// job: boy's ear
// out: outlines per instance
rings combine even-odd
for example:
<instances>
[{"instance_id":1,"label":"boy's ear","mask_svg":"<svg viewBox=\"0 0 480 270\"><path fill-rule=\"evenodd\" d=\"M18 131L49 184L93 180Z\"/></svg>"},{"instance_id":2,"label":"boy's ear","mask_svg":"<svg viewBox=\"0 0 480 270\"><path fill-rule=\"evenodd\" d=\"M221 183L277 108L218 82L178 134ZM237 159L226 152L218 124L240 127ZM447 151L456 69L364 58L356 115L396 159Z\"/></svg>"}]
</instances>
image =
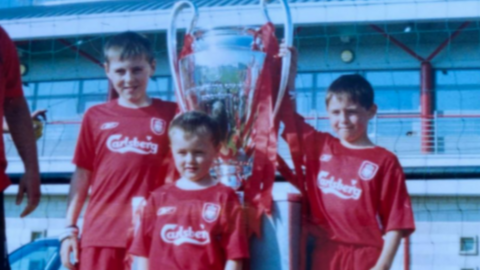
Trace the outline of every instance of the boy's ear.
<instances>
[{"instance_id":1,"label":"boy's ear","mask_svg":"<svg viewBox=\"0 0 480 270\"><path fill-rule=\"evenodd\" d=\"M109 70L109 66L108 62L104 62L103 65L104 69L106 74L108 74Z\"/></svg>"},{"instance_id":2,"label":"boy's ear","mask_svg":"<svg viewBox=\"0 0 480 270\"><path fill-rule=\"evenodd\" d=\"M369 119L373 118L377 113L378 107L376 104L373 104L369 110L368 109L369 113Z\"/></svg>"},{"instance_id":3,"label":"boy's ear","mask_svg":"<svg viewBox=\"0 0 480 270\"><path fill-rule=\"evenodd\" d=\"M157 61L154 59L153 59L150 64L151 65L151 69L152 73L151 72L150 77L152 77L154 75L157 64Z\"/></svg>"}]
</instances>

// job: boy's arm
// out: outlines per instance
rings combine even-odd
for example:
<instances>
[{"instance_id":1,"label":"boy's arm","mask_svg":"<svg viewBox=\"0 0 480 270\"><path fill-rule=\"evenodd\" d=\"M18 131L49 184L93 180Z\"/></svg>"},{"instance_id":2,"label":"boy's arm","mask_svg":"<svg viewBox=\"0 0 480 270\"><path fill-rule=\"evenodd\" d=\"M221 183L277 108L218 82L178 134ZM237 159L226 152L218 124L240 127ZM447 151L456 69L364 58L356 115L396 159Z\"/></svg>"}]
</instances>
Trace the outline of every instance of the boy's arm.
<instances>
[{"instance_id":1,"label":"boy's arm","mask_svg":"<svg viewBox=\"0 0 480 270\"><path fill-rule=\"evenodd\" d=\"M140 270L149 270L149 259L145 257L138 256L134 256L134 262L133 269Z\"/></svg>"},{"instance_id":2,"label":"boy's arm","mask_svg":"<svg viewBox=\"0 0 480 270\"><path fill-rule=\"evenodd\" d=\"M91 171L77 166L71 180L68 202L68 205L66 219L66 226L76 225L79 216L83 206L87 198L88 192L90 185L90 181Z\"/></svg>"},{"instance_id":3,"label":"boy's arm","mask_svg":"<svg viewBox=\"0 0 480 270\"><path fill-rule=\"evenodd\" d=\"M385 238L384 245L382 251L378 260L375 266L370 270L389 270L391 266L397 250L400 244L401 238L402 238L403 232L399 230L394 230L386 233Z\"/></svg>"},{"instance_id":4,"label":"boy's arm","mask_svg":"<svg viewBox=\"0 0 480 270\"><path fill-rule=\"evenodd\" d=\"M28 203L21 215L23 217L33 212L38 205L40 200L40 179L36 145L32 123L30 117L28 106L23 96L19 96L15 97L6 97L4 104L4 112L6 121L10 129L11 136L25 167L25 173L20 180L16 203L20 204L23 199L24 193L27 193Z\"/></svg>"},{"instance_id":5,"label":"boy's arm","mask_svg":"<svg viewBox=\"0 0 480 270\"><path fill-rule=\"evenodd\" d=\"M228 260L225 266L225 270L241 270L243 265L243 261L241 260Z\"/></svg>"},{"instance_id":6,"label":"boy's arm","mask_svg":"<svg viewBox=\"0 0 480 270\"><path fill-rule=\"evenodd\" d=\"M68 205L66 217L66 227L75 227L80 213L88 195L88 190L90 186L90 179L91 173L89 170L77 167L72 177L70 188ZM62 264L68 269L76 269L76 267L70 263L70 254L73 253L75 264L79 262L79 247L77 235L73 234L66 238L61 243L60 253Z\"/></svg>"}]
</instances>

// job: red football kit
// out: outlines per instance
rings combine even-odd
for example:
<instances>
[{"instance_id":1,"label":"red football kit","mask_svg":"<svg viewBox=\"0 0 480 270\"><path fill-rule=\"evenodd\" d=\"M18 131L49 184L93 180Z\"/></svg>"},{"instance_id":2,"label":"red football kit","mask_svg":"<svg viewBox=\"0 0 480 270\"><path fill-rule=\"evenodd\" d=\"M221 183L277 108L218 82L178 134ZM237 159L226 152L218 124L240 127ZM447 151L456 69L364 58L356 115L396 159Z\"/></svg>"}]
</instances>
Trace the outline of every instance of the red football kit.
<instances>
[{"instance_id":1,"label":"red football kit","mask_svg":"<svg viewBox=\"0 0 480 270\"><path fill-rule=\"evenodd\" d=\"M107 247L126 248L129 237L129 230L133 230L132 211L132 204L142 198L146 198L150 192L162 185L165 178L166 170L162 170L169 152L168 131L168 124L175 115L176 107L175 103L152 99L152 104L146 107L135 109L120 106L116 100L92 107L85 113L74 157L74 162L77 166L91 171L91 192L88 206L86 210L81 238L82 249L89 247Z\"/></svg>"},{"instance_id":2,"label":"red football kit","mask_svg":"<svg viewBox=\"0 0 480 270\"><path fill-rule=\"evenodd\" d=\"M144 209L139 227L130 250L130 254L148 258L152 269L187 270L223 270L227 260L235 260L249 257L245 223L241 206L235 192L230 188L220 184L201 190L182 190L173 183L162 187L152 193Z\"/></svg>"},{"instance_id":3,"label":"red football kit","mask_svg":"<svg viewBox=\"0 0 480 270\"><path fill-rule=\"evenodd\" d=\"M415 228L410 198L407 191L404 173L395 155L383 148L377 146L369 148L357 149L348 148L342 145L340 140L326 133L316 131L305 123L303 129L304 133L303 141L305 157L306 171L305 185L311 214L311 220L317 229L313 232L317 237L316 246L313 256L313 269L327 269L331 270L346 269L368 270L374 266L380 254L383 243L382 235L388 231L401 230L408 236Z\"/></svg>"},{"instance_id":4,"label":"red football kit","mask_svg":"<svg viewBox=\"0 0 480 270\"><path fill-rule=\"evenodd\" d=\"M3 104L4 104L6 98L23 97L22 85L19 66L20 64L18 59L16 47L3 28L0 27L0 127L3 126L4 116ZM0 192L5 190L10 185L10 181L5 172L7 165L7 161L5 156L3 136L0 136Z\"/></svg>"}]
</instances>

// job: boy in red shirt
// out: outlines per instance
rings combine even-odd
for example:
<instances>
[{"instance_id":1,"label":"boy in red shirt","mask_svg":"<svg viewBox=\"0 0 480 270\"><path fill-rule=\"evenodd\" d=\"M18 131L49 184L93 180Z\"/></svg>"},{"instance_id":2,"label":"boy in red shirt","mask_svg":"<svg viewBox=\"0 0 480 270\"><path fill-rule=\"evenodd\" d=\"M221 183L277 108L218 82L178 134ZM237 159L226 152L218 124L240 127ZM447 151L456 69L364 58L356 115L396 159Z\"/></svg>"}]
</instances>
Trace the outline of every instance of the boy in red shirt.
<instances>
[{"instance_id":1,"label":"boy in red shirt","mask_svg":"<svg viewBox=\"0 0 480 270\"><path fill-rule=\"evenodd\" d=\"M248 246L242 210L239 200L234 190L214 180L210 175L210 168L219 151L221 135L218 123L205 114L198 112L189 112L179 116L173 120L169 128L169 135L176 168L182 177L174 183L162 186L151 194L143 212L140 224L129 252L138 257L138 270L154 270L158 269L179 270L242 270L242 259L248 258Z\"/></svg>"},{"instance_id":2,"label":"boy in red shirt","mask_svg":"<svg viewBox=\"0 0 480 270\"><path fill-rule=\"evenodd\" d=\"M61 256L63 265L70 269L92 270L129 269L129 265L126 259L130 228L133 234L132 207L133 203L144 197L164 183L165 171L160 168L164 162L169 151L167 128L176 111L175 103L149 98L146 92L149 79L154 73L156 63L150 42L144 37L132 32L124 32L113 37L106 43L104 49L106 74L120 98L91 108L85 113L73 161L76 166L72 179L66 221L66 232L62 235ZM91 189L89 202L85 214L79 250L77 220L85 203L89 189ZM79 266L70 263L71 252Z\"/></svg>"},{"instance_id":3,"label":"boy in red shirt","mask_svg":"<svg viewBox=\"0 0 480 270\"><path fill-rule=\"evenodd\" d=\"M385 270L390 268L401 239L414 231L414 222L410 199L406 189L405 176L396 156L387 150L372 143L367 134L368 121L376 114L377 107L374 103L374 91L369 82L359 75L344 75L333 82L327 90L326 101L328 115L332 129L339 137L334 137L327 133L317 131L305 123L304 119L298 115L291 121L285 121L284 138L288 141L296 136L295 126L299 125L303 132L301 147L306 168L305 183L295 183L308 197L310 212L310 220L313 224L312 233L317 237L312 257L312 270Z\"/></svg>"}]
</instances>

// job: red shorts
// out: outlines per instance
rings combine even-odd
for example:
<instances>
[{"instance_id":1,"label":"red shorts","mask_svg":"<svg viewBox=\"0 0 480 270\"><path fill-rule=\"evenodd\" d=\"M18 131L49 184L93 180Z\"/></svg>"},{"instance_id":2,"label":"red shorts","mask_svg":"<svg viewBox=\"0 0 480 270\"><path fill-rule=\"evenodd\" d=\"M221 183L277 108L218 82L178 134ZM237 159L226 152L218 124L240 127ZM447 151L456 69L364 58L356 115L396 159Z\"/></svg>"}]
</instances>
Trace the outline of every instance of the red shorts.
<instances>
[{"instance_id":1,"label":"red shorts","mask_svg":"<svg viewBox=\"0 0 480 270\"><path fill-rule=\"evenodd\" d=\"M124 248L98 247L85 247L87 248L82 248L80 253L79 270L113 270L111 269L120 270L131 270L131 263L127 256L127 250Z\"/></svg>"},{"instance_id":2,"label":"red shorts","mask_svg":"<svg viewBox=\"0 0 480 270\"><path fill-rule=\"evenodd\" d=\"M354 245L328 241L319 244L314 250L312 254L312 270L370 270L376 263L381 253L381 249L377 247Z\"/></svg>"}]
</instances>

